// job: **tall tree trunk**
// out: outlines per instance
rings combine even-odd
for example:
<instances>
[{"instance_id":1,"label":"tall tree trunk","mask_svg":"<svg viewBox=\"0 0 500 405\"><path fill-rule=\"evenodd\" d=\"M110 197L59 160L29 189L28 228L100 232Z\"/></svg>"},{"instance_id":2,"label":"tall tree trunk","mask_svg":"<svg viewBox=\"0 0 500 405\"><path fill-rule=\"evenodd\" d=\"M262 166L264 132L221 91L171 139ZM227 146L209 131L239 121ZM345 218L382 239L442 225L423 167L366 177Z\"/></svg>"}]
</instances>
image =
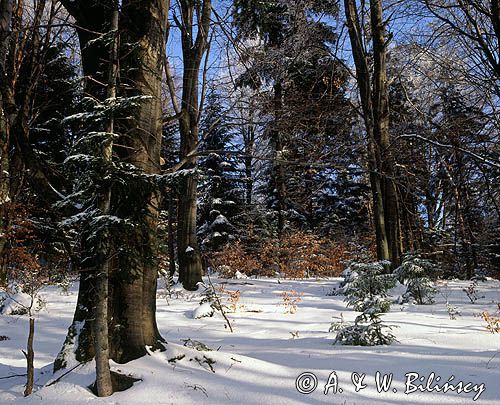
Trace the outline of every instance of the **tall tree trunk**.
<instances>
[{"instance_id":1,"label":"tall tree trunk","mask_svg":"<svg viewBox=\"0 0 500 405\"><path fill-rule=\"evenodd\" d=\"M273 105L274 111L274 126L271 131L270 135L273 152L275 154L272 167L273 178L276 191L278 218L277 229L279 238L281 239L285 226L286 202L286 189L285 168L282 160L284 159L283 152L284 148L283 139L283 135L280 130L283 99L283 87L281 82L279 79L274 85L274 101Z\"/></svg>"},{"instance_id":2,"label":"tall tree trunk","mask_svg":"<svg viewBox=\"0 0 500 405\"><path fill-rule=\"evenodd\" d=\"M181 8L182 22L178 22L181 32L183 59L183 80L181 113L179 120L181 140L180 155L180 161L184 162L183 169L194 169L198 166L196 156L189 156L196 151L198 145L200 112L201 108L199 100L199 79L201 62L209 46L209 36L211 9L211 0L199 0L195 1L181 0L180 4ZM179 265L179 280L187 290L193 290L197 288L197 283L202 281L202 262L197 237L197 179L195 175L187 175L182 178L179 185L177 244L177 254ZM194 19L196 15L198 23L196 37L194 31Z\"/></svg>"},{"instance_id":3,"label":"tall tree trunk","mask_svg":"<svg viewBox=\"0 0 500 405\"><path fill-rule=\"evenodd\" d=\"M172 281L174 276L176 270L175 245L175 236L174 225L176 208L174 204L173 192L171 190L168 199L168 244L169 266L169 276Z\"/></svg>"},{"instance_id":4,"label":"tall tree trunk","mask_svg":"<svg viewBox=\"0 0 500 405\"><path fill-rule=\"evenodd\" d=\"M126 147L115 148L120 157L146 174L159 173L162 127L161 104L161 68L165 50L166 27L169 1L144 0L122 1L122 11L120 19L120 30L122 41L120 64L120 84L125 96L140 96L142 100L132 120L120 123L120 132L125 134L119 143ZM114 361L122 363L146 355L146 347L163 348L162 339L157 329L156 318L157 245L158 197L157 193L143 192L135 207L119 205L112 201L112 209L119 217L131 217L142 224L128 237L127 246L131 248L118 259L111 262L108 306L109 320L109 344L110 356ZM63 0L64 5L77 22L87 93L100 100L106 99L106 89L98 83L105 83L106 62L109 52L101 41L95 41L98 35L109 31L110 12L112 8L110 0L97 2ZM95 306L92 301L95 290L95 275L85 271L81 275L78 305L64 345L74 344L77 360L86 362L95 356L94 337L95 331L90 320L95 318ZM65 366L64 347L55 363L55 370Z\"/></svg>"},{"instance_id":5,"label":"tall tree trunk","mask_svg":"<svg viewBox=\"0 0 500 405\"><path fill-rule=\"evenodd\" d=\"M108 285L111 261L110 260L112 240L112 236L107 229L103 234L101 244L101 254L97 271L96 286L95 343L95 351L96 373L95 389L99 397L105 397L111 395L113 391L109 361L108 303L109 290ZM112 104L116 98L116 83L118 71L118 41L119 7L117 2L115 1L111 18L111 32L112 36L110 49L107 88L107 98ZM101 156L106 170L112 166L113 153L114 117L112 112L106 130L107 138L102 146ZM111 186L106 186L99 198L98 209L103 216L111 215Z\"/></svg>"},{"instance_id":6,"label":"tall tree trunk","mask_svg":"<svg viewBox=\"0 0 500 405\"><path fill-rule=\"evenodd\" d=\"M197 179L195 174L189 174L181 179L179 187L177 218L177 243L179 267L179 280L187 290L195 290L197 283L202 281L202 264L197 237ZM197 169L197 158L187 156L197 149L198 141L197 107L198 103L198 79L199 65L185 63L184 68L188 70L184 73L183 90L183 116L180 120L181 147L180 156L181 161L185 159L184 169Z\"/></svg>"},{"instance_id":7,"label":"tall tree trunk","mask_svg":"<svg viewBox=\"0 0 500 405\"><path fill-rule=\"evenodd\" d=\"M388 245L389 245L389 258L394 268L400 264L401 256L401 239L398 196L394 172L395 162L391 147L389 128L390 123L389 104L389 98L387 80L387 40L383 15L382 0L371 0L370 5L372 40L373 44L373 56L374 62L372 92L373 114L373 125L374 139L380 150L381 159L380 164L380 170L382 177L382 188L384 204L385 225Z\"/></svg>"},{"instance_id":8,"label":"tall tree trunk","mask_svg":"<svg viewBox=\"0 0 500 405\"><path fill-rule=\"evenodd\" d=\"M123 137L119 142L127 146L121 153L125 160L146 174L157 174L160 170L160 154L162 134L162 116L161 101L162 65L165 49L167 16L169 7L169 1L141 0L128 0L121 3L123 11L121 29L123 40L120 78L127 95L144 97L139 106L131 125L122 129ZM158 331L156 321L156 293L158 269L158 244L157 233L159 209L159 194L154 190L153 193L145 193L137 203L137 207L120 207L117 212L119 216L131 216L138 219L142 225L135 234L130 235L130 244L136 249L114 267L112 276L114 289L111 314L113 329L121 332L113 333L111 349L112 357L122 362L128 361L146 354L145 347L162 348L162 339ZM128 279L123 278L124 267L128 272ZM132 43L133 49L128 49Z\"/></svg>"},{"instance_id":9,"label":"tall tree trunk","mask_svg":"<svg viewBox=\"0 0 500 405\"><path fill-rule=\"evenodd\" d=\"M380 170L381 160L380 149L374 134L375 116L372 95L372 80L363 41L364 36L360 22L358 11L355 0L344 0L344 3L348 29L356 71L356 77L359 89L360 97L362 106L363 118L367 135L367 141L369 174L373 203L373 220L375 227L377 251L377 258L380 260L390 260L390 252L388 239L386 229L386 220L383 189L382 174Z\"/></svg>"},{"instance_id":10,"label":"tall tree trunk","mask_svg":"<svg viewBox=\"0 0 500 405\"><path fill-rule=\"evenodd\" d=\"M9 86L6 63L7 55L8 52L14 0L0 0L0 285L6 281L6 274L4 261L6 240L5 235L6 225L5 221L6 217L6 205L10 200L9 185L10 181L9 168L9 153L10 131L12 116L15 112L15 104L13 103L12 90Z\"/></svg>"},{"instance_id":11,"label":"tall tree trunk","mask_svg":"<svg viewBox=\"0 0 500 405\"><path fill-rule=\"evenodd\" d=\"M394 268L400 264L402 247L400 226L398 194L394 176L394 167L395 163L391 149L389 131L389 112L388 93L386 69L387 40L381 0L370 0L371 37L373 45L373 75L371 75L363 38L365 37L355 0L344 0L345 9L354 62L356 66L357 78L368 141L368 156L374 213L374 219L377 243L377 255L379 260L389 260Z\"/></svg>"},{"instance_id":12,"label":"tall tree trunk","mask_svg":"<svg viewBox=\"0 0 500 405\"><path fill-rule=\"evenodd\" d=\"M84 77L85 93L102 102L106 99L106 87L101 84L106 82L107 65L105 61L109 59L109 51L102 41L98 40L99 35L109 31L109 23L111 19L111 1L95 2L72 1L68 0L61 2L76 21L81 53L81 60ZM66 367L67 347L74 346L74 354L77 361L84 362L92 360L96 354L95 341L95 324L94 320L96 316L95 293L97 288L95 270L82 268L77 303L72 323L69 328L64 344L54 363L54 371ZM84 267L81 263L76 267Z\"/></svg>"}]
</instances>

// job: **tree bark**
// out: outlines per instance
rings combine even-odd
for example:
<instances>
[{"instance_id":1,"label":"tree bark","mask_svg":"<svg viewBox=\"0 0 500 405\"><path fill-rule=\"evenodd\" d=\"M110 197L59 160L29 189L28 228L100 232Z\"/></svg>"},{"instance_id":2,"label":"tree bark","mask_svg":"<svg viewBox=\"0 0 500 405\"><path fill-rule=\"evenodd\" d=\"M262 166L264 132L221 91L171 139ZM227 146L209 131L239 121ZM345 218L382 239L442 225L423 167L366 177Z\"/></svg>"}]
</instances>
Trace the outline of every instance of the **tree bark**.
<instances>
[{"instance_id":1,"label":"tree bark","mask_svg":"<svg viewBox=\"0 0 500 405\"><path fill-rule=\"evenodd\" d=\"M34 381L34 351L33 346L34 340L35 326L35 322L34 318L30 315L29 322L29 332L27 344L27 351L28 352L24 353L27 361L27 380L24 393L25 397L30 395L32 392Z\"/></svg>"},{"instance_id":2,"label":"tree bark","mask_svg":"<svg viewBox=\"0 0 500 405\"><path fill-rule=\"evenodd\" d=\"M111 261L110 260L112 240L111 234L106 229L101 242L101 254L96 280L96 287L95 346L96 376L95 389L99 397L110 396L113 392L109 360L108 302L109 290L108 285ZM111 45L109 55L109 62L107 88L107 99L113 103L116 98L116 83L118 71L118 50L119 6L115 1L111 18ZM112 113L106 129L107 137L103 144L101 153L103 162L106 170L112 165L113 151L114 117ZM99 196L98 209L103 216L111 215L111 186L104 186L103 194Z\"/></svg>"},{"instance_id":3,"label":"tree bark","mask_svg":"<svg viewBox=\"0 0 500 405\"><path fill-rule=\"evenodd\" d=\"M168 244L169 266L169 277L172 282L174 275L176 271L175 244L175 236L174 225L176 208L174 204L174 199L171 190L168 200Z\"/></svg>"},{"instance_id":4,"label":"tree bark","mask_svg":"<svg viewBox=\"0 0 500 405\"><path fill-rule=\"evenodd\" d=\"M6 274L4 260L3 261L6 241L5 234L6 225L5 220L6 211L5 206L10 200L9 152L10 130L12 120L12 116L15 111L15 105L12 98L12 90L9 85L6 65L12 19L14 0L0 0L0 285L6 282Z\"/></svg>"},{"instance_id":5,"label":"tree bark","mask_svg":"<svg viewBox=\"0 0 500 405\"><path fill-rule=\"evenodd\" d=\"M201 62L209 46L209 36L211 9L211 0L196 1L180 0L182 20L179 24L181 32L183 59L184 63L181 113L179 119L181 140L180 153L180 161L184 162L183 169L195 169L197 165L197 158L189 155L197 150L199 138L199 120L201 107L199 101L199 78ZM177 244L177 254L179 265L179 280L187 290L193 290L197 289L197 283L202 281L202 262L197 237L197 180L196 175L187 175L182 178L179 185ZM197 14L198 25L196 37L194 37L194 18Z\"/></svg>"},{"instance_id":6,"label":"tree bark","mask_svg":"<svg viewBox=\"0 0 500 405\"><path fill-rule=\"evenodd\" d=\"M356 66L356 76L359 89L364 121L368 140L368 158L373 204L373 212L376 235L378 260L390 260L393 267L398 266L401 258L401 238L399 214L398 197L393 171L394 161L391 151L389 132L389 110L386 65L387 46L383 16L382 4L380 0L370 0L371 37L373 44L373 75L370 74L368 59L363 40L364 36L355 0L344 0L345 9L354 62Z\"/></svg>"},{"instance_id":7,"label":"tree bark","mask_svg":"<svg viewBox=\"0 0 500 405\"><path fill-rule=\"evenodd\" d=\"M393 267L399 266L401 259L401 239L398 194L394 172L395 160L391 148L389 128L390 123L389 104L389 98L387 82L387 41L381 0L370 0L370 8L374 66L372 96L374 124L374 139L380 149L381 158L380 169L382 176L382 188L384 204L385 225L388 245L390 250L389 257Z\"/></svg>"},{"instance_id":8,"label":"tree bark","mask_svg":"<svg viewBox=\"0 0 500 405\"><path fill-rule=\"evenodd\" d=\"M123 1L120 19L120 30L122 41L120 52L120 85L117 90L125 96L141 96L142 100L132 119L120 123L119 129L123 136L119 143L125 147L115 149L120 158L134 166L145 174L159 173L162 130L161 97L161 70L165 49L166 29L169 1L145 0L133 1ZM131 217L142 224L125 241L129 249L118 259L112 260L109 277L108 316L110 358L117 362L122 363L138 358L146 354L146 345L154 349L163 348L162 339L157 328L156 317L157 244L158 196L155 192L145 192L134 207L124 206L113 199L111 204L113 212L120 217ZM99 34L109 31L110 13L112 9L110 1L93 2L64 0L63 4L77 21L84 75L87 79L85 91L102 102L106 97L106 88L99 83L106 83L106 61L109 56L107 48L101 41L94 41ZM95 271L83 271L80 282L78 305L64 345L75 343L77 361L88 361L95 356L94 336L95 331L90 320L96 316L93 298L95 291ZM54 365L55 369L65 367L64 348Z\"/></svg>"}]
</instances>

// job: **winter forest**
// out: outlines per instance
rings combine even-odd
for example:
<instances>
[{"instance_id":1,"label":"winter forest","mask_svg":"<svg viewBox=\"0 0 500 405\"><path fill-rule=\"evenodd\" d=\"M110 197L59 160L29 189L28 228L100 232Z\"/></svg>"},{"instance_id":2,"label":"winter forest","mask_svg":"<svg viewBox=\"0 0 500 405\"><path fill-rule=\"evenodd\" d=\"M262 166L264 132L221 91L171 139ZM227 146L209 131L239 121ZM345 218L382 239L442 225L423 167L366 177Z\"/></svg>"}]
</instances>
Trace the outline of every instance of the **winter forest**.
<instances>
[{"instance_id":1,"label":"winter forest","mask_svg":"<svg viewBox=\"0 0 500 405\"><path fill-rule=\"evenodd\" d=\"M0 403L59 404L96 402L106 404L499 404L500 389L500 0L0 0Z\"/></svg>"}]
</instances>

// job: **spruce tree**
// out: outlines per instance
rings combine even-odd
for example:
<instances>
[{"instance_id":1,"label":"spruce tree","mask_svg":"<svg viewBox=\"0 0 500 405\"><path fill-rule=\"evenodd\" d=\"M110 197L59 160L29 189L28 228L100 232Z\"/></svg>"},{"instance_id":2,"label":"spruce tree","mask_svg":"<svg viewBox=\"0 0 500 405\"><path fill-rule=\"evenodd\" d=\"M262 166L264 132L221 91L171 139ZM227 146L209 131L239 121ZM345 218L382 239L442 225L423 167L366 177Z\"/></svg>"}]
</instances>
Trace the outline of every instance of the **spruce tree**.
<instances>
[{"instance_id":1,"label":"spruce tree","mask_svg":"<svg viewBox=\"0 0 500 405\"><path fill-rule=\"evenodd\" d=\"M235 155L231 153L234 149L232 142L234 136L230 123L225 120L221 97L216 90L211 90L206 99L206 105L200 127L203 140L200 148L202 156L199 162L199 166L203 174L199 187L199 196L200 202L198 220L200 225L199 232L200 239L204 248L210 250L220 250L226 243L236 240L239 226L238 222L244 200L244 192L241 186L240 176Z\"/></svg>"}]
</instances>

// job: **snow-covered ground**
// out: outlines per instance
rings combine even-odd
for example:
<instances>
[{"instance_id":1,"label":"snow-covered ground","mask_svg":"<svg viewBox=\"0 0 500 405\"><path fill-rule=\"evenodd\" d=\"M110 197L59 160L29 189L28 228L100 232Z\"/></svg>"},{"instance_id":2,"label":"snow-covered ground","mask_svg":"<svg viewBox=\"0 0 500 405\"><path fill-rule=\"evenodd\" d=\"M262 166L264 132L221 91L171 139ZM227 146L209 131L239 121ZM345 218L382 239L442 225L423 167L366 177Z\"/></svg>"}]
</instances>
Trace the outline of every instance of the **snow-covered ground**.
<instances>
[{"instance_id":1,"label":"snow-covered ground","mask_svg":"<svg viewBox=\"0 0 500 405\"><path fill-rule=\"evenodd\" d=\"M327 332L333 319L342 313L345 320L353 320L356 313L346 307L342 296L327 295L338 283L339 279L295 281L268 279L241 279L237 280L212 280L216 286L223 284L227 291L240 291L235 313L228 314L235 331L231 334L219 313L209 318L193 319L193 313L199 306L200 294L174 289L171 298L165 299L163 289L159 288L157 316L160 332L168 342L167 352L155 353L124 365L112 364L112 369L142 379L130 389L105 399L97 399L87 388L94 380L92 363L79 367L51 386L44 386L62 374L51 375L51 364L60 348L71 320L76 300L76 284L67 296L55 287L46 288L41 294L47 305L37 316L35 343L36 389L32 396L26 399L22 397L24 377L13 376L25 373L25 360L21 350L25 347L28 323L26 317L0 315L0 335L8 336L11 340L0 341L0 402L56 404L77 403L142 404L232 403L261 404L327 403L346 404L472 404L474 395L478 404L500 404L500 335L488 332L480 315L484 310L499 317L500 282L491 280L478 283L479 296L485 296L472 305L462 289L470 283L461 281L441 282L435 305L424 306L394 304L390 312L382 317L387 324L394 325L393 333L399 341L391 346L359 347L332 345L335 334ZM441 387L447 381L455 385L462 380L467 392L429 392L413 391L419 383L414 373L423 378L422 387ZM297 377L305 372L313 373L317 379L317 388L310 394L299 393L296 388ZM377 371L384 375L393 374L393 382L387 392L377 392L376 379ZM284 305L283 292L300 297L295 313ZM213 351L200 351L184 345L186 339L202 342ZM446 300L460 311L455 320L450 319L446 305ZM302 390L306 390L314 378L300 379ZM330 376L330 382L338 381L336 394L334 385L324 394L325 386ZM356 392L353 381L364 387ZM435 372L434 383L426 381Z\"/></svg>"}]
</instances>

